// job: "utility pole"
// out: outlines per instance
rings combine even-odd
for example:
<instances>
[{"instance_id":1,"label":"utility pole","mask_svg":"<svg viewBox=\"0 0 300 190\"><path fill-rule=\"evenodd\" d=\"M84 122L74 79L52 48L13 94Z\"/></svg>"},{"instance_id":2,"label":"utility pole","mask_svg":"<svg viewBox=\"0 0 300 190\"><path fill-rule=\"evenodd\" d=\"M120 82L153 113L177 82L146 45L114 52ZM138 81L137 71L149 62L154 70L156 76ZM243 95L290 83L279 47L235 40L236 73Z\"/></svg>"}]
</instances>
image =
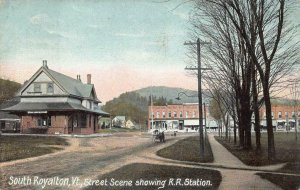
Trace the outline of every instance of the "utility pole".
<instances>
[{"instance_id":1,"label":"utility pole","mask_svg":"<svg viewBox=\"0 0 300 190\"><path fill-rule=\"evenodd\" d=\"M202 97L201 78L201 70L212 70L208 68L201 68L201 45L207 44L211 44L211 42L200 42L200 41L199 37L196 42L185 42L184 45L197 45L197 68L184 68L187 70L197 70L198 80L198 101L199 119L199 124L200 150L200 156L203 157L204 157L204 146L203 129L203 122L202 103Z\"/></svg>"},{"instance_id":2,"label":"utility pole","mask_svg":"<svg viewBox=\"0 0 300 190\"><path fill-rule=\"evenodd\" d=\"M153 109L153 104L152 93L150 99L151 113L151 129L153 129L153 114L154 116Z\"/></svg>"},{"instance_id":3,"label":"utility pole","mask_svg":"<svg viewBox=\"0 0 300 190\"><path fill-rule=\"evenodd\" d=\"M205 128L205 139L207 136L207 121L206 108L206 103L204 102L203 104L204 108L204 112L205 126L204 124Z\"/></svg>"},{"instance_id":4,"label":"utility pole","mask_svg":"<svg viewBox=\"0 0 300 190\"><path fill-rule=\"evenodd\" d=\"M291 101L294 101L294 106L293 104L294 108L295 122L295 135L297 141L298 137L297 130L299 126L298 121L298 110L299 106L298 105L298 101L300 93L299 90L299 86L298 86L296 81L295 81L292 88L290 89L292 96L293 100Z\"/></svg>"}]
</instances>

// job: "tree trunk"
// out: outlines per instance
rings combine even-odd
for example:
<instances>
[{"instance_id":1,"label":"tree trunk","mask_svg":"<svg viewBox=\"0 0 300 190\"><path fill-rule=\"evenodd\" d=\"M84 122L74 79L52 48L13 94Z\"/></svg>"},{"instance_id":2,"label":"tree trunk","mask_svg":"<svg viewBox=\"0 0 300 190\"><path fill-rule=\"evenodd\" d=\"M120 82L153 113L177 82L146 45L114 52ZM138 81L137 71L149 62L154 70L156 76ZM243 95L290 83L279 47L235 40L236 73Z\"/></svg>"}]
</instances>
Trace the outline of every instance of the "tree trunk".
<instances>
[{"instance_id":1,"label":"tree trunk","mask_svg":"<svg viewBox=\"0 0 300 190\"><path fill-rule=\"evenodd\" d=\"M260 130L260 119L259 112L258 99L257 88L256 75L257 71L253 67L252 74L252 84L253 102L253 111L255 120L254 124L254 128L256 137L256 153L260 154L259 153L261 152L261 148L260 135L261 137ZM253 66L254 67L254 63Z\"/></svg>"},{"instance_id":2,"label":"tree trunk","mask_svg":"<svg viewBox=\"0 0 300 190\"><path fill-rule=\"evenodd\" d=\"M236 118L233 119L234 125L234 144L238 143L237 142L236 135L236 128L237 130L236 125Z\"/></svg>"},{"instance_id":3,"label":"tree trunk","mask_svg":"<svg viewBox=\"0 0 300 190\"><path fill-rule=\"evenodd\" d=\"M240 126L241 124L242 133L240 141L242 142L242 147L245 149L251 149L252 145L251 144L251 121L250 102L250 96L245 94L241 97L241 118Z\"/></svg>"},{"instance_id":4,"label":"tree trunk","mask_svg":"<svg viewBox=\"0 0 300 190\"><path fill-rule=\"evenodd\" d=\"M251 149L252 145L251 144L251 117L249 109L250 108L246 109L248 108L243 108L243 113L242 111L243 116L242 117L242 121L244 128L244 144L243 148L247 150L250 149Z\"/></svg>"},{"instance_id":5,"label":"tree trunk","mask_svg":"<svg viewBox=\"0 0 300 190\"><path fill-rule=\"evenodd\" d=\"M220 138L221 136L220 125L220 121L218 121L218 132Z\"/></svg>"},{"instance_id":6,"label":"tree trunk","mask_svg":"<svg viewBox=\"0 0 300 190\"><path fill-rule=\"evenodd\" d=\"M268 158L270 161L275 160L276 156L275 151L274 134L273 132L272 117L271 103L269 93L268 87L264 86L263 92L264 92L265 105L266 113L267 130L268 138ZM262 84L265 85L267 84Z\"/></svg>"},{"instance_id":7,"label":"tree trunk","mask_svg":"<svg viewBox=\"0 0 300 190\"><path fill-rule=\"evenodd\" d=\"M234 134L235 133L234 137L235 139L235 144L237 143L236 134L237 127L236 129L237 126L238 128L238 133L240 134L240 121L239 123L240 119L240 115L239 100L240 96L238 96L239 94L237 90L237 88L235 85L236 91L236 103L235 101L236 105L235 104L236 108L236 117L234 121L235 123L234 127L235 126L234 130L235 130ZM239 124L238 125L238 126L235 125ZM240 135L238 136L240 137ZM240 140L240 138L238 139Z\"/></svg>"},{"instance_id":8,"label":"tree trunk","mask_svg":"<svg viewBox=\"0 0 300 190\"><path fill-rule=\"evenodd\" d=\"M260 140L261 136L260 131L260 122L259 113L258 109L256 110L254 110L255 120L255 124L254 122L255 127L253 128L255 128L256 142L256 152L259 153L261 152L261 144Z\"/></svg>"},{"instance_id":9,"label":"tree trunk","mask_svg":"<svg viewBox=\"0 0 300 190\"><path fill-rule=\"evenodd\" d=\"M225 122L223 122L225 126L225 139L227 142L228 138L228 122L227 115L229 114L227 114L223 116L223 121Z\"/></svg>"},{"instance_id":10,"label":"tree trunk","mask_svg":"<svg viewBox=\"0 0 300 190\"><path fill-rule=\"evenodd\" d=\"M239 141L240 147L244 148L244 145L245 141L244 138L245 140L244 136L245 138L245 133L243 132L245 132L242 120L242 116L239 122Z\"/></svg>"}]
</instances>

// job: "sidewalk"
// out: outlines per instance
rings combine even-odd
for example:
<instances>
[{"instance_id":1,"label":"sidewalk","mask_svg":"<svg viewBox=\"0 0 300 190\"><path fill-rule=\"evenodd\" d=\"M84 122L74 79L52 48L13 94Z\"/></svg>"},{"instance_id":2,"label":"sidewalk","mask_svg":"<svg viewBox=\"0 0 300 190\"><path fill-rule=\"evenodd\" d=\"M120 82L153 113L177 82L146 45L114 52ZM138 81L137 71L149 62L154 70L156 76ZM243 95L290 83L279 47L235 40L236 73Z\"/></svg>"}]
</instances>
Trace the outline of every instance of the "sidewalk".
<instances>
[{"instance_id":1,"label":"sidewalk","mask_svg":"<svg viewBox=\"0 0 300 190\"><path fill-rule=\"evenodd\" d=\"M251 189L281 189L281 188L270 182L255 175L256 171L239 170L229 169L222 169L220 168L216 170L220 170L222 177L222 181L218 189L223 189L225 190L232 189L236 190ZM278 169L283 166L283 164L268 166L258 167L254 167L248 166L241 162L238 158L231 154L228 150L215 140L214 135L210 134L208 136L211 147L214 157L214 164L219 165L230 167L238 168L268 170L270 171Z\"/></svg>"},{"instance_id":2,"label":"sidewalk","mask_svg":"<svg viewBox=\"0 0 300 190\"><path fill-rule=\"evenodd\" d=\"M208 136L211 147L214 157L214 163L203 163L184 161L174 160L166 158L159 157L156 153L161 148L169 146L174 143L178 141L179 139L171 143L167 143L162 146L152 147L150 153L148 149L147 154L139 155L136 157L143 158L145 163L156 164L160 164L176 166L196 168L211 169L220 171L222 176L222 180L219 189L224 190L243 190L254 189L256 190L281 189L281 188L265 179L260 178L256 173L264 171L274 171L282 167L285 164L280 164L268 166L264 166L256 167L248 166L241 162L238 158L233 155L225 148L219 143L215 139L213 133ZM142 161L137 159L132 162L140 162Z\"/></svg>"}]
</instances>

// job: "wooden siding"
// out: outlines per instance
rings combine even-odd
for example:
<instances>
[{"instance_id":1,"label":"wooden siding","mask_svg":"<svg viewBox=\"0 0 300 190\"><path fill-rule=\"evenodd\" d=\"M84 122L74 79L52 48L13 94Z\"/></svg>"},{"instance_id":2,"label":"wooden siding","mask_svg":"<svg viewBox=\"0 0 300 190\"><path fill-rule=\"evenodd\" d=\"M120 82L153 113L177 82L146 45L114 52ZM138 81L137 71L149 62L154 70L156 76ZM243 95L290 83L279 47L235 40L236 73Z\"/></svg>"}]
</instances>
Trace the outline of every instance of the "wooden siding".
<instances>
[{"instance_id":1,"label":"wooden siding","mask_svg":"<svg viewBox=\"0 0 300 190\"><path fill-rule=\"evenodd\" d=\"M36 79L32 81L32 83L20 94L23 95L31 95L35 96L46 95L53 95L51 94L57 95L61 95L66 94L63 90L59 88L60 87L53 82L43 71ZM34 93L34 85L35 83L39 83L41 86L41 92L43 93ZM47 84L49 83L53 83L53 93L47 93Z\"/></svg>"}]
</instances>

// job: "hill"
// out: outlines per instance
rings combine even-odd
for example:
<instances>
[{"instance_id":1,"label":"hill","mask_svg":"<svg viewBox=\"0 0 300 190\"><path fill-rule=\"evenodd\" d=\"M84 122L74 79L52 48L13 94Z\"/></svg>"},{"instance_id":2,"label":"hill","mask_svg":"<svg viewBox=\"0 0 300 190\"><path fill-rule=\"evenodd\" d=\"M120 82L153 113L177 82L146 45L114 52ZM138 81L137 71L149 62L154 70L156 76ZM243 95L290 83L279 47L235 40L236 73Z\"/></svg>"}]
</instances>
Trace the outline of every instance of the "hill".
<instances>
[{"instance_id":1,"label":"hill","mask_svg":"<svg viewBox=\"0 0 300 190\"><path fill-rule=\"evenodd\" d=\"M154 96L155 97L162 97L166 98L167 102L171 102L175 104L190 103L197 103L198 101L198 92L194 90L190 90L181 88L170 87L160 86L151 86L153 87L148 87L144 88L134 91L144 97ZM209 92L204 90L203 93L203 103L208 103L209 99L208 94ZM180 96L180 100L177 100L178 95Z\"/></svg>"},{"instance_id":2,"label":"hill","mask_svg":"<svg viewBox=\"0 0 300 190\"><path fill-rule=\"evenodd\" d=\"M130 119L139 124L144 123L147 121L148 104L148 101L146 97L141 97L138 93L134 92L128 92L121 94L119 97L107 102L106 103L102 108L105 111L111 114L112 117L119 115L122 116L126 116L126 120Z\"/></svg>"},{"instance_id":3,"label":"hill","mask_svg":"<svg viewBox=\"0 0 300 190\"><path fill-rule=\"evenodd\" d=\"M21 88L21 84L13 81L2 79L0 79L0 104L7 100L12 99L15 95L17 91Z\"/></svg>"},{"instance_id":4,"label":"hill","mask_svg":"<svg viewBox=\"0 0 300 190\"><path fill-rule=\"evenodd\" d=\"M176 88L160 86L151 86L153 87L148 87L137 90L130 92L123 93L119 97L107 102L102 108L105 111L111 114L113 117L119 115L126 116L126 119L132 120L136 123L145 124L147 120L148 109L148 105L150 105L150 98L152 94L153 105L181 104L184 103L198 103L197 91L189 90L181 88ZM204 92L203 98L203 102L209 102L209 99L207 95L208 92ZM180 96L180 100L177 100L178 95ZM187 97L186 95L191 96L193 97Z\"/></svg>"}]
</instances>

